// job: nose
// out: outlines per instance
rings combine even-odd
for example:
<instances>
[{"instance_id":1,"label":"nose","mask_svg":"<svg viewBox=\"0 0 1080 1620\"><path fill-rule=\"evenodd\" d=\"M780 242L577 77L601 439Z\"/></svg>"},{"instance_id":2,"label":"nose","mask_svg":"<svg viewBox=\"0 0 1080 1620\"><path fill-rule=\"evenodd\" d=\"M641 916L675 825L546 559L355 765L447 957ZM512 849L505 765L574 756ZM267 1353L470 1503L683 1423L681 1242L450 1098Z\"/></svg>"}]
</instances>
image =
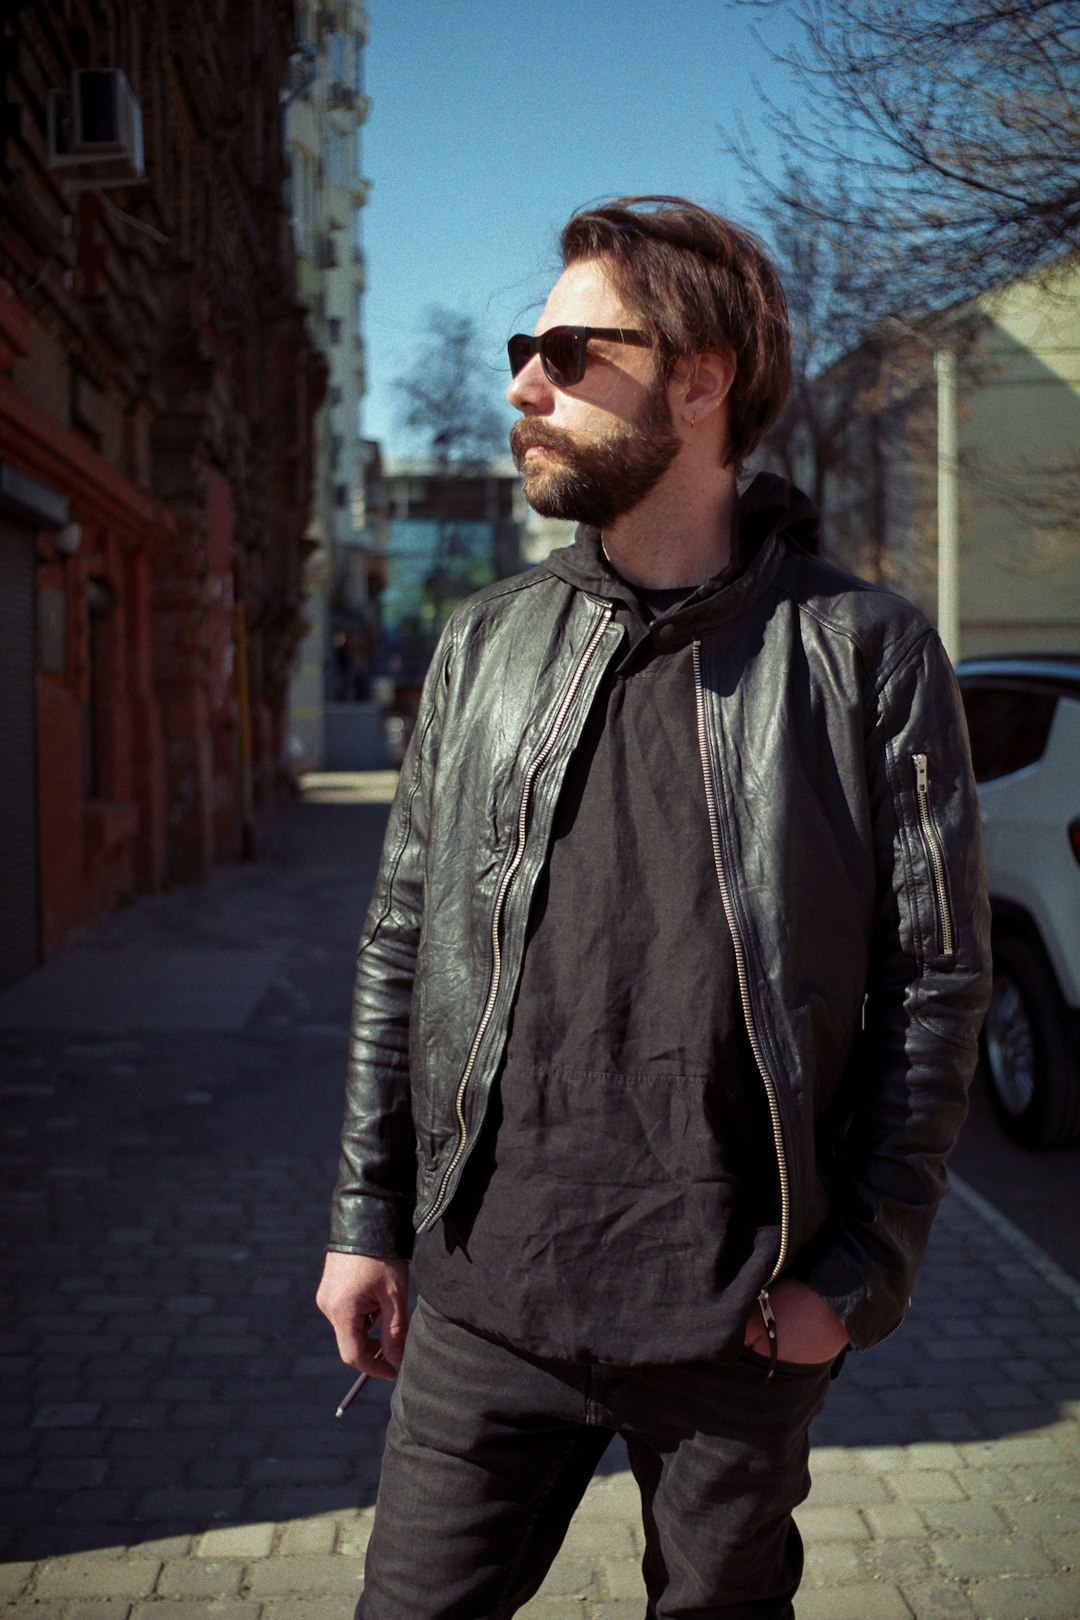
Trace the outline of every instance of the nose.
<instances>
[{"instance_id":1,"label":"nose","mask_svg":"<svg viewBox=\"0 0 1080 1620\"><path fill-rule=\"evenodd\" d=\"M525 414L537 414L550 409L553 396L552 386L544 373L539 354L535 352L518 373L512 378L506 390L506 397L511 406Z\"/></svg>"}]
</instances>

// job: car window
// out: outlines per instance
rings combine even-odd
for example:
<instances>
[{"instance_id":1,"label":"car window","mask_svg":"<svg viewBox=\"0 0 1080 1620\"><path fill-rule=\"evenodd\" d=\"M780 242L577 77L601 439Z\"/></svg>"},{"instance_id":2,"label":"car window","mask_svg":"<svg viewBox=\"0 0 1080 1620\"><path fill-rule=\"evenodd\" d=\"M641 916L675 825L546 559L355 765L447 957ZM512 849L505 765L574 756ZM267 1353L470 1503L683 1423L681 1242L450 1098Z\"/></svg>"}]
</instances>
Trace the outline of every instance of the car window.
<instances>
[{"instance_id":1,"label":"car window","mask_svg":"<svg viewBox=\"0 0 1080 1620\"><path fill-rule=\"evenodd\" d=\"M999 778L1037 762L1043 754L1058 699L1053 693L1026 690L1013 686L963 683L962 692L970 736L975 777L980 782Z\"/></svg>"}]
</instances>

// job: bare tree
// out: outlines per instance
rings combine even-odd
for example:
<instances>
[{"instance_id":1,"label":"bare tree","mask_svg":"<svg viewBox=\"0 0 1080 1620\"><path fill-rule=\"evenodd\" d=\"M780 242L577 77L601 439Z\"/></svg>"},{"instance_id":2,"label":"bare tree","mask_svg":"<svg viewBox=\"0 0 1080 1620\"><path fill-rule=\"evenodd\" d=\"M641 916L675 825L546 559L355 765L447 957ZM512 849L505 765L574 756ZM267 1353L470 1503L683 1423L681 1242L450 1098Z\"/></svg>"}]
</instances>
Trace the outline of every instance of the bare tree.
<instances>
[{"instance_id":1,"label":"bare tree","mask_svg":"<svg viewBox=\"0 0 1080 1620\"><path fill-rule=\"evenodd\" d=\"M1080 13L1074 0L852 0L784 0L801 25L803 43L792 52L772 53L793 68L806 96L797 114L772 110L768 120L804 165L827 177L819 189L835 205L833 216L858 244L885 243L904 268L895 288L895 313L909 318L1036 270L1080 244ZM776 0L734 0L764 15ZM752 144L744 137L731 145L753 164Z\"/></svg>"},{"instance_id":2,"label":"bare tree","mask_svg":"<svg viewBox=\"0 0 1080 1620\"><path fill-rule=\"evenodd\" d=\"M469 471L481 472L497 449L506 446L506 423L492 402L497 387L483 358L478 330L471 316L435 305L425 314L423 343L409 373L394 383L403 403L401 424L421 437L433 466L429 515L435 526L435 542L422 585L430 621L425 632L431 647L457 598L481 583L476 570L488 568L493 579L501 572L497 524L492 535L490 558L476 558L476 524L463 510L468 494L460 475Z\"/></svg>"},{"instance_id":3,"label":"bare tree","mask_svg":"<svg viewBox=\"0 0 1080 1620\"><path fill-rule=\"evenodd\" d=\"M490 370L482 360L480 338L472 317L437 305L428 310L424 324L424 343L409 374L397 380L394 386L403 400L402 425L422 436L432 459L443 467L484 461L501 445L505 447L505 430L502 418L492 403L493 387Z\"/></svg>"}]
</instances>

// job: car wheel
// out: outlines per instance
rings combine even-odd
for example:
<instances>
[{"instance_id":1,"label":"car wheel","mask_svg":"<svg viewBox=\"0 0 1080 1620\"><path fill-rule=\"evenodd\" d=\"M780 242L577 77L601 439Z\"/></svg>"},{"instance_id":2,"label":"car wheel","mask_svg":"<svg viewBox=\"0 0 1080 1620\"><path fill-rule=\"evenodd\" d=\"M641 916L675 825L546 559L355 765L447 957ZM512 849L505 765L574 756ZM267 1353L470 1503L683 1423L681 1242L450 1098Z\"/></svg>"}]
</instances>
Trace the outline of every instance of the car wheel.
<instances>
[{"instance_id":1,"label":"car wheel","mask_svg":"<svg viewBox=\"0 0 1080 1620\"><path fill-rule=\"evenodd\" d=\"M1080 1077L1068 1043L1064 1006L1048 967L1024 940L1007 937L995 938L993 950L993 984L990 1004L981 1036L982 1065L996 1115L1007 1134L1019 1144L1036 1149L1067 1145L1080 1135Z\"/></svg>"}]
</instances>

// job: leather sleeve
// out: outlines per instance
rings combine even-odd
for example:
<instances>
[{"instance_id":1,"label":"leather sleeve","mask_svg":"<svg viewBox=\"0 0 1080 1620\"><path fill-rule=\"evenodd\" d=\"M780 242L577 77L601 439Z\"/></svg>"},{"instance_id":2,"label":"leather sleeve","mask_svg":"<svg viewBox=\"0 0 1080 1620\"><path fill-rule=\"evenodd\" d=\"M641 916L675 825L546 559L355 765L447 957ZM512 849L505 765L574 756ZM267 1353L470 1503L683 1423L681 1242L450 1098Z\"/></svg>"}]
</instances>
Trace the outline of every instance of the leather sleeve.
<instances>
[{"instance_id":1,"label":"leather sleeve","mask_svg":"<svg viewBox=\"0 0 1080 1620\"><path fill-rule=\"evenodd\" d=\"M413 1244L412 1213L415 1199L416 1145L411 1108L409 1049L410 1010L423 913L430 810L453 633L448 629L428 671L418 717L390 814L377 877L359 943L352 1006L345 1109L338 1176L331 1207L330 1249L386 1258L409 1258Z\"/></svg>"},{"instance_id":2,"label":"leather sleeve","mask_svg":"<svg viewBox=\"0 0 1080 1620\"><path fill-rule=\"evenodd\" d=\"M990 984L989 923L979 810L959 689L937 635L922 635L883 676L875 689L866 756L878 884L876 915L863 1032L849 1076L849 1120L827 1169L834 1197L828 1223L798 1257L791 1271L821 1294L847 1325L856 1348L866 1349L895 1329L903 1315L926 1249L934 1214L947 1188L945 1163L963 1121Z\"/></svg>"}]
</instances>

